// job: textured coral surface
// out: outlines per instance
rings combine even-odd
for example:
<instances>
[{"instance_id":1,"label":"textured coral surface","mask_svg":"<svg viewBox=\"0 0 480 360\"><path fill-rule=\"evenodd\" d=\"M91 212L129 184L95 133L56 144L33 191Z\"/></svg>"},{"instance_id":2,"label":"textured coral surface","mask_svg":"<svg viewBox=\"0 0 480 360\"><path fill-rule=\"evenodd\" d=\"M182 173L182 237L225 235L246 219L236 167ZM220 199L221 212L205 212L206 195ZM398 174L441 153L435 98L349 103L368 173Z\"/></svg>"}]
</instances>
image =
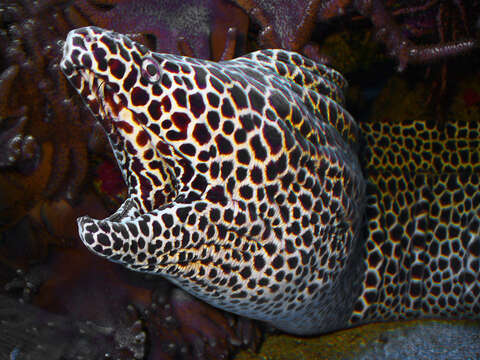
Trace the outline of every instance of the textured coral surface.
<instances>
[{"instance_id":1,"label":"textured coral surface","mask_svg":"<svg viewBox=\"0 0 480 360\"><path fill-rule=\"evenodd\" d=\"M310 359L327 359L331 360L342 359L358 360L363 359L389 359L393 360L410 359L435 359L439 360L476 358L480 351L480 323L471 321L446 322L442 321L411 321L402 323L390 323L372 324L327 335L322 337L306 338L287 337L278 335L269 337L263 344L259 352L244 351L236 356L235 360L260 360L264 359L277 360Z\"/></svg>"}]
</instances>

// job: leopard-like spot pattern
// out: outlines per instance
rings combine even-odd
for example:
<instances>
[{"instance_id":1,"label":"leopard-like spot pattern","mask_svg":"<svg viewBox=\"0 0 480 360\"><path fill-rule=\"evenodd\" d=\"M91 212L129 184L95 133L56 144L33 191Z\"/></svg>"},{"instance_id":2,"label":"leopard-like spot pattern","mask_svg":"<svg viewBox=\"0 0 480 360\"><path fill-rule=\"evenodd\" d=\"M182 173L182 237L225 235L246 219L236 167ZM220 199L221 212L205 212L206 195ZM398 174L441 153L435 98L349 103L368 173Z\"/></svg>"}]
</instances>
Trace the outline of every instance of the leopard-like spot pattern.
<instances>
[{"instance_id":1,"label":"leopard-like spot pattern","mask_svg":"<svg viewBox=\"0 0 480 360\"><path fill-rule=\"evenodd\" d=\"M367 206L366 271L364 275L364 289L356 304L352 319L353 324L371 321L408 319L426 317L463 318L478 318L480 312L480 124L473 122L452 122L442 126L427 121L415 120L395 124L381 123L362 123L361 127L368 145L363 158L363 167L368 178L367 193Z\"/></svg>"},{"instance_id":2,"label":"leopard-like spot pattern","mask_svg":"<svg viewBox=\"0 0 480 360\"><path fill-rule=\"evenodd\" d=\"M78 219L80 239L95 253L137 271L159 274L215 307L267 322L284 331L299 334L321 333L371 321L422 316L468 316L479 313L478 259L479 253L477 202L473 200L477 180L462 181L456 171L449 174L425 174L422 169L434 160L415 149L411 154L403 154L416 139L416 130L400 125L398 138L369 123L360 128L345 109L343 93L347 85L340 73L291 51L263 49L229 61L216 62L153 52L123 35L92 26L70 31L65 44L61 68L106 132L130 194L116 213L98 221L87 216ZM361 131L367 140L367 163L362 167L359 162ZM435 143L436 129L424 129ZM473 196L456 195L463 190Z\"/></svg>"}]
</instances>

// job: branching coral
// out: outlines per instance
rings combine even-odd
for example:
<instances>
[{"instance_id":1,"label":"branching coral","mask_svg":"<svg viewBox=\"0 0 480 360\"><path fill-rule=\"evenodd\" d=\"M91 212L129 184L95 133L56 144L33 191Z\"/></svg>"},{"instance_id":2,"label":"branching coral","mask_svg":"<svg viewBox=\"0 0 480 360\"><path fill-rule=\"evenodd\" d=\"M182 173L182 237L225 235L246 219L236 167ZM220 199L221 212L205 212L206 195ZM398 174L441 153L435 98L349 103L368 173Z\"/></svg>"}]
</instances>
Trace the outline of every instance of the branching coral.
<instances>
[{"instance_id":1,"label":"branching coral","mask_svg":"<svg viewBox=\"0 0 480 360\"><path fill-rule=\"evenodd\" d=\"M180 2L173 0L152 1L138 0L91 0L89 1L76 1L73 8L85 15L95 24L101 27L137 36L152 49L158 52L177 53L208 59L219 59L225 49L232 46L231 42L238 38L240 49L245 45L248 16L237 7L224 0L189 0ZM236 36L232 36L233 31Z\"/></svg>"},{"instance_id":2,"label":"branching coral","mask_svg":"<svg viewBox=\"0 0 480 360\"><path fill-rule=\"evenodd\" d=\"M265 0L235 0L237 4L247 11L261 27L259 41L262 47L279 47L297 51L302 50L312 56L312 46L306 42L311 38L316 22L324 23L335 17L349 13L355 10L370 20L374 26L377 37L386 47L389 54L397 59L399 63L399 70L403 70L408 63L426 62L454 55L466 53L478 45L469 33L464 34L465 38L459 38L447 43L443 38L439 38L439 43L434 45L416 45L406 36L401 26L395 20L393 14L381 0L305 0L296 2ZM425 10L425 7L405 7L404 12L421 16L421 10ZM446 12L444 6L439 4L439 26L445 23ZM472 26L472 20L466 18L465 11L461 1L457 1L458 6L465 21L469 23L465 27ZM321 58L318 54L313 57Z\"/></svg>"},{"instance_id":3,"label":"branching coral","mask_svg":"<svg viewBox=\"0 0 480 360\"><path fill-rule=\"evenodd\" d=\"M303 47L310 37L314 27L316 19L316 15L319 9L322 0L307 0L295 2L284 0L279 1L259 0L236 0L236 3L246 10L262 27L259 37L259 41L263 46L278 47L294 50L299 50Z\"/></svg>"},{"instance_id":4,"label":"branching coral","mask_svg":"<svg viewBox=\"0 0 480 360\"><path fill-rule=\"evenodd\" d=\"M389 54L397 59L399 63L399 70L403 70L408 63L417 63L426 62L468 52L478 45L474 39L470 38L467 31L466 38L462 39L456 39L450 42L446 42L442 32L438 44L430 45L417 45L411 42L394 19L392 14L384 5L382 1L378 0L358 0L354 2L355 7L361 14L370 19L376 30L377 36L385 45ZM438 9L439 23L439 28L446 22L446 16L442 5ZM407 8L405 12L415 13L417 9ZM463 5L458 1L459 6L463 9ZM467 28L469 24L464 24Z\"/></svg>"},{"instance_id":5,"label":"branching coral","mask_svg":"<svg viewBox=\"0 0 480 360\"><path fill-rule=\"evenodd\" d=\"M64 36L67 30L59 19L61 9L54 0L31 3L17 2L7 5L1 5L1 16L0 20L2 43L6 45L0 50L1 72L0 83L0 138L2 139L1 184L12 184L8 197L15 198L11 203L2 198L2 215L19 218L32 208L38 200L61 196L73 199L86 175L87 167L87 149L85 145L89 136L90 116L72 101L67 84L58 69L60 49L56 42ZM41 174L35 181L31 182L36 174ZM22 210L19 209L18 204L22 204Z\"/></svg>"}]
</instances>

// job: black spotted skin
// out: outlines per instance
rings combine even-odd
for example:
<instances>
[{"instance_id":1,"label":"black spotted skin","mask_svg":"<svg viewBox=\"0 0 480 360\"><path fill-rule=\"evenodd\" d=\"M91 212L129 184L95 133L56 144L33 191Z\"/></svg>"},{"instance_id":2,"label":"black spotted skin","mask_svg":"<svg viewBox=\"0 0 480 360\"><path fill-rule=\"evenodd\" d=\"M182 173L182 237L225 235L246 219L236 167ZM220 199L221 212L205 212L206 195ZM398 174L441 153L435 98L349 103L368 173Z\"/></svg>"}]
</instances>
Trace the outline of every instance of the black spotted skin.
<instances>
[{"instance_id":1,"label":"black spotted skin","mask_svg":"<svg viewBox=\"0 0 480 360\"><path fill-rule=\"evenodd\" d=\"M373 204L372 195L382 186L371 182L366 196L366 181L357 157L360 130L344 107L343 92L347 84L339 73L295 53L281 50L262 50L229 61L215 62L152 52L123 35L94 27L86 27L69 32L60 67L105 129L129 190L129 197L114 215L98 221L86 216L78 220L80 237L87 247L98 254L134 270L162 275L194 295L217 307L245 316L265 321L282 330L298 334L311 334L335 330L368 321L391 318L400 310L391 303L387 306L383 292L384 267L373 254L381 247L375 231L364 232L365 224L378 223L370 208L378 209L382 204ZM422 315L435 315L427 305ZM392 302L398 301L400 294L394 292ZM365 219L365 208L370 210L369 219ZM414 281L409 279L406 286L414 287ZM398 265L394 271L403 276ZM474 298L478 305L478 289ZM381 263L389 262L383 255Z\"/></svg>"},{"instance_id":2,"label":"black spotted skin","mask_svg":"<svg viewBox=\"0 0 480 360\"><path fill-rule=\"evenodd\" d=\"M366 243L367 255L362 295L357 301L351 323L385 320L397 320L424 317L465 318L478 318L480 313L480 142L480 124L473 122L451 122L442 127L419 119L395 124L383 123L366 123L360 124L368 145L366 153L362 157L364 170L368 178L367 194L368 234Z\"/></svg>"}]
</instances>

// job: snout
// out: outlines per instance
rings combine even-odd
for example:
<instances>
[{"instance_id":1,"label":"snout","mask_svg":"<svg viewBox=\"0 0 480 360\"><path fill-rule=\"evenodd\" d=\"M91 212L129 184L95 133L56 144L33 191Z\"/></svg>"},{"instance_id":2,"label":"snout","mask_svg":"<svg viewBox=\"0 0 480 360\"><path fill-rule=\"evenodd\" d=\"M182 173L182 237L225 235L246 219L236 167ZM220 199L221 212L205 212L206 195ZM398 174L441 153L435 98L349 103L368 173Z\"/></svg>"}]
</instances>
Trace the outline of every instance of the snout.
<instances>
[{"instance_id":1,"label":"snout","mask_svg":"<svg viewBox=\"0 0 480 360\"><path fill-rule=\"evenodd\" d=\"M63 46L63 57L60 63L60 66L63 72L68 76L70 76L76 68L83 67L87 68L91 66L92 60L88 53L90 52L90 48L89 44L95 40L96 29L101 30L100 28L92 27L84 27L77 29L71 30L68 34Z\"/></svg>"}]
</instances>

